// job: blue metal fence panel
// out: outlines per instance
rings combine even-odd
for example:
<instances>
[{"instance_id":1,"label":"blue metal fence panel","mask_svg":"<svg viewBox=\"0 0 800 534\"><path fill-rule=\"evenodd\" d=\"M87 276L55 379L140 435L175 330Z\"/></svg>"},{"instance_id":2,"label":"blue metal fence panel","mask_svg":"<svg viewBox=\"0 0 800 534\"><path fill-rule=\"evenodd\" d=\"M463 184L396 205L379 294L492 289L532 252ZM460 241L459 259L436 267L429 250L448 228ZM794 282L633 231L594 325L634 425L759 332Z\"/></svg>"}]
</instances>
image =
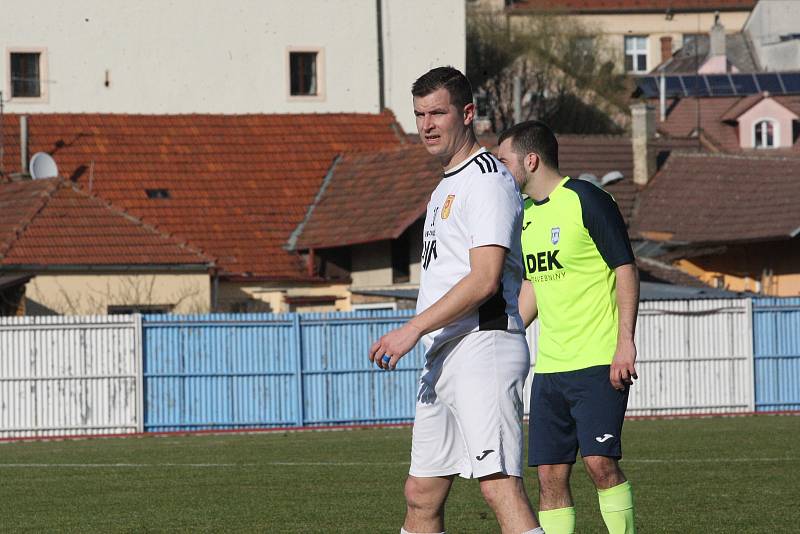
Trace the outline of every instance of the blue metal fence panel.
<instances>
[{"instance_id":1,"label":"blue metal fence panel","mask_svg":"<svg viewBox=\"0 0 800 534\"><path fill-rule=\"evenodd\" d=\"M143 317L145 413L144 427L146 431L192 430L261 427L314 426L344 423L374 423L413 421L417 379L424 360L423 350L418 346L408 354L394 372L383 372L370 365L367 356L369 346L383 334L401 325L413 315L413 311L364 311L353 313L301 314L220 314L196 316L147 315Z\"/></svg>"},{"instance_id":2,"label":"blue metal fence panel","mask_svg":"<svg viewBox=\"0 0 800 534\"><path fill-rule=\"evenodd\" d=\"M302 329L304 409L306 426L346 423L382 423L412 421L419 373L424 363L424 352L420 344L404 357L395 371L380 371L367 360L368 350L372 343L391 330L401 326L414 315L410 311L365 311L350 313L305 314L301 316Z\"/></svg>"},{"instance_id":3,"label":"blue metal fence panel","mask_svg":"<svg viewBox=\"0 0 800 534\"><path fill-rule=\"evenodd\" d=\"M297 383L299 353L293 338L294 322L292 316L268 314L216 314L192 316L147 315L143 317L145 416L145 431L159 431L292 426L300 420Z\"/></svg>"},{"instance_id":4,"label":"blue metal fence panel","mask_svg":"<svg viewBox=\"0 0 800 534\"><path fill-rule=\"evenodd\" d=\"M756 411L800 410L800 298L760 298L753 301Z\"/></svg>"}]
</instances>

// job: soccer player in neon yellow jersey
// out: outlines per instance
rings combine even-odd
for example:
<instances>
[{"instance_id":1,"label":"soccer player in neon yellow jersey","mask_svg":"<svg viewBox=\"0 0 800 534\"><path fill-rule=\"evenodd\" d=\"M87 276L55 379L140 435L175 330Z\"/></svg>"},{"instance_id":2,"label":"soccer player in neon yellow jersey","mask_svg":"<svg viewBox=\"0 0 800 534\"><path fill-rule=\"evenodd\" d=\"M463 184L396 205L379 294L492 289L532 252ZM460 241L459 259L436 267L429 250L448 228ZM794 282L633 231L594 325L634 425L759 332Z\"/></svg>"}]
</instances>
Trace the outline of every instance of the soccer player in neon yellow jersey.
<instances>
[{"instance_id":1,"label":"soccer player in neon yellow jersey","mask_svg":"<svg viewBox=\"0 0 800 534\"><path fill-rule=\"evenodd\" d=\"M540 332L530 406L529 465L537 467L540 489L540 523L548 534L572 534L575 529L575 513L568 481L579 448L586 469L597 489L601 513L610 534L635 533L632 489L617 463L622 456L621 433L630 384L636 378L634 332L638 308L639 278L624 221L612 196L593 184L563 176L558 169L558 142L549 127L539 121L526 121L506 130L499 138L498 155L527 195L523 219L522 246L527 281L522 286L518 305L526 326L539 316Z\"/></svg>"}]
</instances>

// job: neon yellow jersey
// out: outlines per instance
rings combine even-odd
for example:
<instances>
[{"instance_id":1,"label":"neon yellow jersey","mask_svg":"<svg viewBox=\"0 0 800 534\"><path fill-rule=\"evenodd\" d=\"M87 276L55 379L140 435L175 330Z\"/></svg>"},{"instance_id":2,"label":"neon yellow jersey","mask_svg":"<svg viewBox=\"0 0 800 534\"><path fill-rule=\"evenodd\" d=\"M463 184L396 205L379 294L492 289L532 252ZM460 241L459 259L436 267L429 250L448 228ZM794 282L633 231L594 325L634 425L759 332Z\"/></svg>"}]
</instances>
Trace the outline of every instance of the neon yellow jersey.
<instances>
[{"instance_id":1,"label":"neon yellow jersey","mask_svg":"<svg viewBox=\"0 0 800 534\"><path fill-rule=\"evenodd\" d=\"M537 373L563 372L610 364L615 352L618 333L615 267L635 262L624 221L612 196L589 182L565 177L547 199L537 202L529 198L525 200L522 240L526 277L532 282L537 302L540 331L535 369Z\"/></svg>"}]
</instances>

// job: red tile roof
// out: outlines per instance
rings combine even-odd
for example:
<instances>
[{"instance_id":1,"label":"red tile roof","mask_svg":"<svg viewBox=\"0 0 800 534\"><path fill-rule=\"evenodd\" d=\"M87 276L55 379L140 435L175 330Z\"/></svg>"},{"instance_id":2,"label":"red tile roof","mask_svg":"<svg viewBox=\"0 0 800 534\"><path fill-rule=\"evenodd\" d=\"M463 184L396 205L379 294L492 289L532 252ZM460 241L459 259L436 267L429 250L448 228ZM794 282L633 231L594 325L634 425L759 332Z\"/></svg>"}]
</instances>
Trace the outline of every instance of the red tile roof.
<instances>
[{"instance_id":1,"label":"red tile roof","mask_svg":"<svg viewBox=\"0 0 800 534\"><path fill-rule=\"evenodd\" d=\"M157 231L139 220L111 206L106 202L83 191L71 183L60 178L0 184L0 266L138 266L193 265L203 267L211 264L212 260L191 247Z\"/></svg>"},{"instance_id":2,"label":"red tile roof","mask_svg":"<svg viewBox=\"0 0 800 534\"><path fill-rule=\"evenodd\" d=\"M423 215L431 193L441 177L441 166L419 143L410 146L368 154L346 156L337 162L322 189L322 193L305 220L297 229L289 245L293 250L337 247L397 238L406 228ZM612 171L620 171L625 178L606 187L616 200L625 219L630 220L640 188L633 181L632 143L629 137L588 135L558 135L560 171L577 179L582 173L590 173L599 178ZM696 140L655 140L651 148L664 154L677 147L686 149L696 147ZM482 143L491 147L496 138L484 136Z\"/></svg>"},{"instance_id":3,"label":"red tile roof","mask_svg":"<svg viewBox=\"0 0 800 534\"><path fill-rule=\"evenodd\" d=\"M163 231L181 237L214 258L225 276L284 280L308 278L298 256L281 248L294 228L301 222L335 156L348 151L373 151L401 144L404 137L391 112L378 115L356 114L266 115L154 115L54 114L29 115L30 152L43 151L51 153L59 165L60 174ZM19 161L18 116L6 116L4 130L6 151L4 165L7 172L15 171ZM147 189L168 189L169 198L147 198Z\"/></svg>"},{"instance_id":4,"label":"red tile roof","mask_svg":"<svg viewBox=\"0 0 800 534\"><path fill-rule=\"evenodd\" d=\"M346 156L336 164L320 198L313 207L306 222L299 230L299 237L293 245L294 249L324 248L350 245L396 238L417 219L423 216L431 193L441 178L441 165L420 144L406 147L358 156Z\"/></svg>"},{"instance_id":5,"label":"red tile roof","mask_svg":"<svg viewBox=\"0 0 800 534\"><path fill-rule=\"evenodd\" d=\"M631 229L633 234L659 241L702 244L786 239L800 233L800 180L800 157L788 157L674 153L641 195L638 208Z\"/></svg>"},{"instance_id":6,"label":"red tile roof","mask_svg":"<svg viewBox=\"0 0 800 534\"><path fill-rule=\"evenodd\" d=\"M662 13L669 9L675 12L685 11L700 12L727 11L737 10L750 11L755 5L757 0L517 0L508 8L512 11L540 10L557 11L561 10L581 13L636 12L655 12Z\"/></svg>"},{"instance_id":7,"label":"red tile roof","mask_svg":"<svg viewBox=\"0 0 800 534\"><path fill-rule=\"evenodd\" d=\"M703 135L717 150L729 152L740 152L738 125L730 122L732 115L738 116L755 104L755 94L747 97L729 97L685 98L667 101L668 113L665 121L658 121L656 127L659 132L674 137L688 137L694 134L699 126ZM774 95L770 97L796 114L800 115L800 95ZM800 140L794 144L792 150L800 151ZM658 100L650 100L652 105L658 108Z\"/></svg>"}]
</instances>

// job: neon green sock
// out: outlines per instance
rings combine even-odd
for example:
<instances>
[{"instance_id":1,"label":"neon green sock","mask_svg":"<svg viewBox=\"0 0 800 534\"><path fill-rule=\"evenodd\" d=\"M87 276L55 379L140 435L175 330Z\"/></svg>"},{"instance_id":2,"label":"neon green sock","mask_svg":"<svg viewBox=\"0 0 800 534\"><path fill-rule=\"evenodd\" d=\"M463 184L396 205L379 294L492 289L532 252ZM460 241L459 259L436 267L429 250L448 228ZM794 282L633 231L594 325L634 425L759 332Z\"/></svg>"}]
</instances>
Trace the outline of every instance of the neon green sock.
<instances>
[{"instance_id":1,"label":"neon green sock","mask_svg":"<svg viewBox=\"0 0 800 534\"><path fill-rule=\"evenodd\" d=\"M574 534L575 528L575 511L574 506L556 509L539 512L539 519L541 526L547 534Z\"/></svg>"},{"instance_id":2,"label":"neon green sock","mask_svg":"<svg viewBox=\"0 0 800 534\"><path fill-rule=\"evenodd\" d=\"M607 527L609 534L635 534L634 517L634 506L632 489L630 484L627 480L626 482L605 490L598 490L598 497L600 506L601 514Z\"/></svg>"}]
</instances>

